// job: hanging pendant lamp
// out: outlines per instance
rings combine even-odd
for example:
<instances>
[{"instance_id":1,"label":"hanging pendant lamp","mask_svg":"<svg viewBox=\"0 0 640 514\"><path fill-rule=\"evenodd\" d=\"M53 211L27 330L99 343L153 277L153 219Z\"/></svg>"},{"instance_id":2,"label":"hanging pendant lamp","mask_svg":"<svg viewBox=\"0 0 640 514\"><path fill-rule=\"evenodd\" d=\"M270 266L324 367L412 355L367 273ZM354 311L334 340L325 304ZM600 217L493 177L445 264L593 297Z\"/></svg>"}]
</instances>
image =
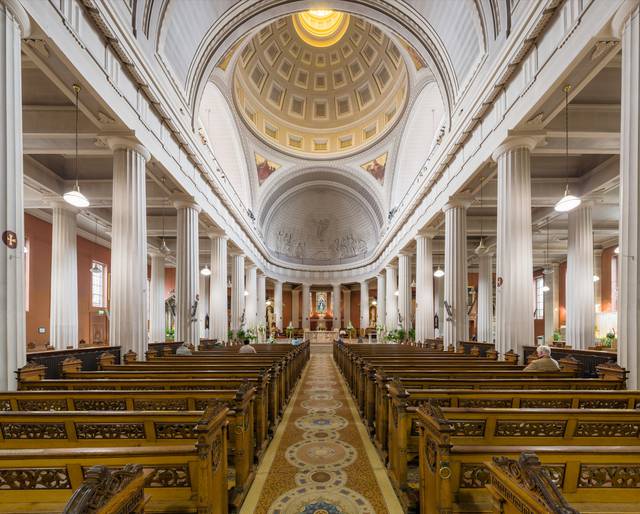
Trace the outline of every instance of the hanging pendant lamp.
<instances>
[{"instance_id":1,"label":"hanging pendant lamp","mask_svg":"<svg viewBox=\"0 0 640 514\"><path fill-rule=\"evenodd\" d=\"M563 196L555 205L554 209L558 212L568 212L578 207L581 203L581 199L571 194L569 190L569 108L568 95L571 88L570 84L564 87L565 97L565 167L567 182Z\"/></svg>"},{"instance_id":2,"label":"hanging pendant lamp","mask_svg":"<svg viewBox=\"0 0 640 514\"><path fill-rule=\"evenodd\" d=\"M445 273L440 267L439 265L434 273L434 277L439 278L443 277Z\"/></svg>"},{"instance_id":3,"label":"hanging pendant lamp","mask_svg":"<svg viewBox=\"0 0 640 514\"><path fill-rule=\"evenodd\" d=\"M89 200L80 192L78 177L78 128L79 106L79 98L80 86L77 84L73 84L73 89L75 93L75 183L71 191L64 192L63 198L66 202L75 207L80 208L87 208L90 204Z\"/></svg>"}]
</instances>

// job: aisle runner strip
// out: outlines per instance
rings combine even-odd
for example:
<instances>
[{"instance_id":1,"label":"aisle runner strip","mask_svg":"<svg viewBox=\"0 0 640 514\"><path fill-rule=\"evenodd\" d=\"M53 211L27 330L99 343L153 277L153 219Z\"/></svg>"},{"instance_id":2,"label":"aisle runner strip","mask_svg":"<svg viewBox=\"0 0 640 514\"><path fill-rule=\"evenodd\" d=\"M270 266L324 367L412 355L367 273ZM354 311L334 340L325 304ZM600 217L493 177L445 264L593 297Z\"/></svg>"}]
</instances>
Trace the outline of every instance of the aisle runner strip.
<instances>
[{"instance_id":1,"label":"aisle runner strip","mask_svg":"<svg viewBox=\"0 0 640 514\"><path fill-rule=\"evenodd\" d=\"M380 461L357 414L354 404L334 363L330 354L312 354L310 364L306 371L260 468L253 486L241 511L242 514L312 514L316 512L327 512L333 514L400 514L402 510Z\"/></svg>"}]
</instances>

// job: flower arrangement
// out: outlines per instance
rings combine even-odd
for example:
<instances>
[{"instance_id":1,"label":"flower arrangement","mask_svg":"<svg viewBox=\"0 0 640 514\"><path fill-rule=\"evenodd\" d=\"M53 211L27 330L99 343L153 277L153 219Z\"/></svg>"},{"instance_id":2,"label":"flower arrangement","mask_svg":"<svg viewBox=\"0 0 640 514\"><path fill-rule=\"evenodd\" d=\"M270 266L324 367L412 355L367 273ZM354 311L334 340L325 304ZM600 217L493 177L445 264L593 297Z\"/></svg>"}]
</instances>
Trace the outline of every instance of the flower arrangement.
<instances>
[{"instance_id":1,"label":"flower arrangement","mask_svg":"<svg viewBox=\"0 0 640 514\"><path fill-rule=\"evenodd\" d=\"M249 328L245 333L245 338L249 339L250 341L254 342L256 341L258 336L256 328Z\"/></svg>"},{"instance_id":2,"label":"flower arrangement","mask_svg":"<svg viewBox=\"0 0 640 514\"><path fill-rule=\"evenodd\" d=\"M351 321L350 320L347 326L347 329L349 336L350 339L353 339L355 335L355 328L353 325Z\"/></svg>"},{"instance_id":3,"label":"flower arrangement","mask_svg":"<svg viewBox=\"0 0 640 514\"><path fill-rule=\"evenodd\" d=\"M291 339L293 335L294 331L294 328L292 322L290 322L288 326L286 328L286 333L288 338Z\"/></svg>"},{"instance_id":4,"label":"flower arrangement","mask_svg":"<svg viewBox=\"0 0 640 514\"><path fill-rule=\"evenodd\" d=\"M171 328L167 328L165 332L165 336L166 340L174 340L175 338L175 329Z\"/></svg>"}]
</instances>

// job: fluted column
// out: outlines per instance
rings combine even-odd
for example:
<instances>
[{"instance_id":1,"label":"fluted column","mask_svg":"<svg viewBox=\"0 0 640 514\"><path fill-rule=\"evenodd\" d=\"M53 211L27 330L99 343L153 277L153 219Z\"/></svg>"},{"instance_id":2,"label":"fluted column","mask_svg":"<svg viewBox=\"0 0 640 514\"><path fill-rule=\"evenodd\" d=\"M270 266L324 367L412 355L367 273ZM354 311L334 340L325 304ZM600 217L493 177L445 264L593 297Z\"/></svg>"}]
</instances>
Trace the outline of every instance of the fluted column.
<instances>
[{"instance_id":1,"label":"fluted column","mask_svg":"<svg viewBox=\"0 0 640 514\"><path fill-rule=\"evenodd\" d=\"M531 138L519 138L509 140L495 151L493 157L497 161L498 169L496 299L496 349L502 355L510 349L520 353L523 346L534 344L533 316L534 310L531 211L531 183L530 152L536 142Z\"/></svg>"},{"instance_id":2,"label":"fluted column","mask_svg":"<svg viewBox=\"0 0 640 514\"><path fill-rule=\"evenodd\" d=\"M278 280L274 280L274 316L276 327L279 331L283 331L283 305L282 282Z\"/></svg>"},{"instance_id":3,"label":"fluted column","mask_svg":"<svg viewBox=\"0 0 640 514\"><path fill-rule=\"evenodd\" d=\"M590 205L582 205L568 213L568 250L566 284L566 342L576 349L586 349L592 345L594 340L595 313L594 300L593 269L593 241L592 210Z\"/></svg>"},{"instance_id":4,"label":"fluted column","mask_svg":"<svg viewBox=\"0 0 640 514\"><path fill-rule=\"evenodd\" d=\"M310 284L306 283L302 283L302 328L306 330L310 330Z\"/></svg>"},{"instance_id":5,"label":"fluted column","mask_svg":"<svg viewBox=\"0 0 640 514\"><path fill-rule=\"evenodd\" d=\"M198 319L201 306L199 306L199 279L200 275L199 258L199 234L198 215L201 208L190 198L180 196L175 198L174 205L177 210L176 272L176 340L191 343L197 347L199 343L199 323Z\"/></svg>"},{"instance_id":6,"label":"fluted column","mask_svg":"<svg viewBox=\"0 0 640 514\"><path fill-rule=\"evenodd\" d=\"M434 232L430 231L418 235L416 238L416 311L415 320L416 340L421 341L434 338L434 288L433 265L433 256L432 252Z\"/></svg>"},{"instance_id":7,"label":"fluted column","mask_svg":"<svg viewBox=\"0 0 640 514\"><path fill-rule=\"evenodd\" d=\"M57 349L78 348L78 284L77 277L78 273L77 260L77 209L61 201L55 203L53 207L51 270L50 321L50 343Z\"/></svg>"},{"instance_id":8,"label":"fluted column","mask_svg":"<svg viewBox=\"0 0 640 514\"><path fill-rule=\"evenodd\" d=\"M333 329L341 329L341 284L337 283L333 284L332 297L333 323Z\"/></svg>"},{"instance_id":9,"label":"fluted column","mask_svg":"<svg viewBox=\"0 0 640 514\"><path fill-rule=\"evenodd\" d=\"M25 281L23 183L21 54L21 38L29 37L30 29L29 19L26 12L16 0L1 0L0 5L0 58L2 62L0 69L0 86L2 93L0 132L0 232L3 236L0 245L0 390L16 390L15 371L26 363Z\"/></svg>"},{"instance_id":10,"label":"fluted column","mask_svg":"<svg viewBox=\"0 0 640 514\"><path fill-rule=\"evenodd\" d=\"M493 336L492 332L493 318L493 253L485 249L475 250L478 256L479 268L479 280L478 284L477 309L477 340L484 342L493 342Z\"/></svg>"},{"instance_id":11,"label":"fluted column","mask_svg":"<svg viewBox=\"0 0 640 514\"><path fill-rule=\"evenodd\" d=\"M601 304L602 300L601 296L602 274L601 264L602 258L602 249L593 249L593 263L594 285L594 304L596 307L596 312L601 312ZM597 276L597 280L595 279Z\"/></svg>"},{"instance_id":12,"label":"fluted column","mask_svg":"<svg viewBox=\"0 0 640 514\"><path fill-rule=\"evenodd\" d=\"M266 276L261 271L257 271L257 326L267 327L266 322Z\"/></svg>"},{"instance_id":13,"label":"fluted column","mask_svg":"<svg viewBox=\"0 0 640 514\"><path fill-rule=\"evenodd\" d=\"M549 344L553 342L553 337L555 330L559 328L559 263L552 263L550 267L544 270L544 284L549 289L545 292L544 303L545 342Z\"/></svg>"},{"instance_id":14,"label":"fluted column","mask_svg":"<svg viewBox=\"0 0 640 514\"><path fill-rule=\"evenodd\" d=\"M199 275L198 294L198 312L199 334L200 338L208 338L208 332L206 328L206 317L209 313L209 299L210 281L209 277L200 273Z\"/></svg>"},{"instance_id":15,"label":"fluted column","mask_svg":"<svg viewBox=\"0 0 640 514\"><path fill-rule=\"evenodd\" d=\"M360 329L367 329L369 325L369 291L368 282L365 280L360 282Z\"/></svg>"},{"instance_id":16,"label":"fluted column","mask_svg":"<svg viewBox=\"0 0 640 514\"><path fill-rule=\"evenodd\" d=\"M143 359L147 348L147 241L146 218L146 164L150 158L149 152L134 140L122 138L109 138L108 143L114 152L113 163L111 266L110 345L120 345L122 355L131 350L137 354L139 359Z\"/></svg>"},{"instance_id":17,"label":"fluted column","mask_svg":"<svg viewBox=\"0 0 640 514\"><path fill-rule=\"evenodd\" d=\"M445 288L444 300L452 312L445 312L444 329L444 346L446 350L451 346L455 347L459 341L468 340L467 289L468 269L467 265L466 214L467 207L470 203L470 197L461 195L456 197L452 197L443 209L445 216Z\"/></svg>"},{"instance_id":18,"label":"fluted column","mask_svg":"<svg viewBox=\"0 0 640 514\"><path fill-rule=\"evenodd\" d=\"M165 318L165 256L159 251L151 251L150 305L149 304L150 326L150 342L164 342L166 337Z\"/></svg>"},{"instance_id":19,"label":"fluted column","mask_svg":"<svg viewBox=\"0 0 640 514\"><path fill-rule=\"evenodd\" d=\"M346 328L351 322L351 293L350 289L345 289L343 292L343 310L344 316L343 323Z\"/></svg>"},{"instance_id":20,"label":"fluted column","mask_svg":"<svg viewBox=\"0 0 640 514\"><path fill-rule=\"evenodd\" d=\"M402 252L398 257L398 310L401 321L401 327L407 332L411 327L411 301L412 297L411 284L411 254Z\"/></svg>"},{"instance_id":21,"label":"fluted column","mask_svg":"<svg viewBox=\"0 0 640 514\"><path fill-rule=\"evenodd\" d=\"M385 268L386 278L386 331L392 331L398 328L398 296L395 294L398 288L397 270L395 265L389 265Z\"/></svg>"},{"instance_id":22,"label":"fluted column","mask_svg":"<svg viewBox=\"0 0 640 514\"><path fill-rule=\"evenodd\" d=\"M638 207L640 196L640 154L639 149L640 129L640 7L638 2L632 3L626 2L630 12L620 13L617 28L621 36L622 46L622 92L621 101L620 198L619 258L620 270L619 303L618 307L619 319L618 363L630 371L627 383L628 389L637 389L640 384L638 377L640 365L640 361L638 321L640 317L640 239L637 234L640 224L640 214Z\"/></svg>"},{"instance_id":23,"label":"fluted column","mask_svg":"<svg viewBox=\"0 0 640 514\"><path fill-rule=\"evenodd\" d=\"M377 282L376 299L377 303L376 308L377 316L377 326L385 326L386 322L386 291L385 276L382 272L376 276Z\"/></svg>"},{"instance_id":24,"label":"fluted column","mask_svg":"<svg viewBox=\"0 0 640 514\"><path fill-rule=\"evenodd\" d=\"M227 261L227 243L228 237L221 233L213 232L209 234L211 247L211 260L210 265L211 271L209 293L209 310L210 314L209 327L209 338L221 341L227 341L228 337L228 309L227 286L228 282Z\"/></svg>"},{"instance_id":25,"label":"fluted column","mask_svg":"<svg viewBox=\"0 0 640 514\"><path fill-rule=\"evenodd\" d=\"M292 323L294 328L301 328L300 317L300 292L298 289L292 288Z\"/></svg>"},{"instance_id":26,"label":"fluted column","mask_svg":"<svg viewBox=\"0 0 640 514\"><path fill-rule=\"evenodd\" d=\"M255 329L257 326L257 267L253 264L249 264L245 270L245 289L247 293L245 300L245 316L247 329Z\"/></svg>"},{"instance_id":27,"label":"fluted column","mask_svg":"<svg viewBox=\"0 0 640 514\"><path fill-rule=\"evenodd\" d=\"M444 315L444 281L443 277L434 277L434 305L435 309L434 322L434 337L443 337ZM438 318L436 327L435 314Z\"/></svg>"},{"instance_id":28,"label":"fluted column","mask_svg":"<svg viewBox=\"0 0 640 514\"><path fill-rule=\"evenodd\" d=\"M244 294L245 288L245 258L244 254L233 254L231 277L232 286L231 287L231 330L235 333L242 328L247 329L245 314L245 298Z\"/></svg>"}]
</instances>

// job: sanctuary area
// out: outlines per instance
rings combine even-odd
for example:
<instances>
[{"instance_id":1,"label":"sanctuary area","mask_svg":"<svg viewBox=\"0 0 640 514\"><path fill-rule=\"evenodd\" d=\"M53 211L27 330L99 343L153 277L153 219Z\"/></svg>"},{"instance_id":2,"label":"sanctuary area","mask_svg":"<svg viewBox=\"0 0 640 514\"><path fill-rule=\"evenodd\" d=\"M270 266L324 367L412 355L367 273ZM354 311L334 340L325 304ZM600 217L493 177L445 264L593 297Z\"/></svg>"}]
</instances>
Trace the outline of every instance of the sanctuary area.
<instances>
[{"instance_id":1,"label":"sanctuary area","mask_svg":"<svg viewBox=\"0 0 640 514\"><path fill-rule=\"evenodd\" d=\"M0 0L0 514L610 514L640 511L640 0Z\"/></svg>"}]
</instances>

